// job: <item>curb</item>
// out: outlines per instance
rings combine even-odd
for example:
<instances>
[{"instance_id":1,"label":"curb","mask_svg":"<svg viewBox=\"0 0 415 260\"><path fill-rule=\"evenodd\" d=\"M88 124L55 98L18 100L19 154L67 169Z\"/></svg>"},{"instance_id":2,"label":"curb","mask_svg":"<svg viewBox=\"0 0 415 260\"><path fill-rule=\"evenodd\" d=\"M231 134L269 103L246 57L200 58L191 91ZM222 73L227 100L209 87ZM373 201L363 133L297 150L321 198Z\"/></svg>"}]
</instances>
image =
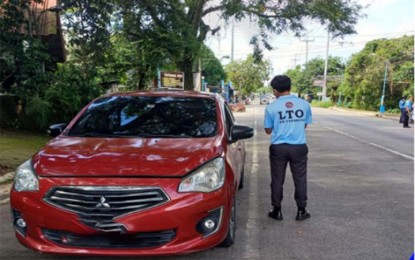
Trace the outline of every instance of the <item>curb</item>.
<instances>
[{"instance_id":1,"label":"curb","mask_svg":"<svg viewBox=\"0 0 415 260\"><path fill-rule=\"evenodd\" d=\"M0 205L7 204L9 203L10 199L9 194L12 187L12 183L7 183L9 184L1 184L0 187Z\"/></svg>"}]
</instances>

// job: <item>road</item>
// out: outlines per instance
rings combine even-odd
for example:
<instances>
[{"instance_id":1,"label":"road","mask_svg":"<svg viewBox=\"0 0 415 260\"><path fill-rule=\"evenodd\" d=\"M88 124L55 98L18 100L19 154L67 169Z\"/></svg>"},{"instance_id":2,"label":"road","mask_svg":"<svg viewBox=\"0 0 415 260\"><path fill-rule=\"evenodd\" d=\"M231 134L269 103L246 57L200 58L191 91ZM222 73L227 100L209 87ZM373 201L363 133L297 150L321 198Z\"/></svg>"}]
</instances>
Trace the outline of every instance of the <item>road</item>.
<instances>
[{"instance_id":1,"label":"road","mask_svg":"<svg viewBox=\"0 0 415 260\"><path fill-rule=\"evenodd\" d=\"M283 206L284 221L279 222L267 217L270 207L270 184L268 153L269 139L263 132L263 113L265 106L249 105L246 113L234 113L240 124L250 125L256 129L256 136L246 142L248 154L245 168L246 178L245 188L238 193L237 234L237 241L230 249L216 248L187 256L160 258L161 259L338 259L408 259L413 252L414 242L414 129L405 129L395 121L366 116L362 114L325 109L313 108L314 123L307 128L309 148L309 209L312 215L311 219L301 222L294 221L296 210L292 178L286 177ZM76 259L71 257L44 256L20 246L14 236L11 225L8 205L1 205L0 259Z\"/></svg>"}]
</instances>

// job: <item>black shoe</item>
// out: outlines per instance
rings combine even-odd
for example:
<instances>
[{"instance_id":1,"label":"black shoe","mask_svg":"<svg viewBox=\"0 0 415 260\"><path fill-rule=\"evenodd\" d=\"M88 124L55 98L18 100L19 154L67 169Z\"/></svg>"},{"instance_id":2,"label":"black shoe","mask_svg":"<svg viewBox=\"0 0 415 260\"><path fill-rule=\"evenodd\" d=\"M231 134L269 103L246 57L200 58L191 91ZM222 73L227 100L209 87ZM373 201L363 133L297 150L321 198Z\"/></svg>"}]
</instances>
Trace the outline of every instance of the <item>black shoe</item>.
<instances>
[{"instance_id":1,"label":"black shoe","mask_svg":"<svg viewBox=\"0 0 415 260\"><path fill-rule=\"evenodd\" d=\"M274 209L268 213L268 216L274 219L279 221L283 220L283 218L281 210Z\"/></svg>"},{"instance_id":2,"label":"black shoe","mask_svg":"<svg viewBox=\"0 0 415 260\"><path fill-rule=\"evenodd\" d=\"M302 221L311 217L311 214L306 210L302 211L298 211L297 213L296 220L298 221Z\"/></svg>"},{"instance_id":3,"label":"black shoe","mask_svg":"<svg viewBox=\"0 0 415 260\"><path fill-rule=\"evenodd\" d=\"M412 128L409 126L405 126L402 128Z\"/></svg>"}]
</instances>

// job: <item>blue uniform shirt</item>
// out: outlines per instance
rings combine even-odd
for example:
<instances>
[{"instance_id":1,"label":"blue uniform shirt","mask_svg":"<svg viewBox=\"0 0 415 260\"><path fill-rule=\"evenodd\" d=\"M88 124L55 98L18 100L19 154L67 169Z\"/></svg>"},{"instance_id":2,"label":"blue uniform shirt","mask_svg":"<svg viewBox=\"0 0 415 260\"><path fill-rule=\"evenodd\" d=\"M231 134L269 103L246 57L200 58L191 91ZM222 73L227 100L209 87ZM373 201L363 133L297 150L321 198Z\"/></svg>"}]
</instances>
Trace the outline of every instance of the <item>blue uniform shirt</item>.
<instances>
[{"instance_id":1,"label":"blue uniform shirt","mask_svg":"<svg viewBox=\"0 0 415 260\"><path fill-rule=\"evenodd\" d=\"M406 103L404 99L401 99L399 102L399 107L402 111L403 108L404 110L405 104Z\"/></svg>"},{"instance_id":2,"label":"blue uniform shirt","mask_svg":"<svg viewBox=\"0 0 415 260\"><path fill-rule=\"evenodd\" d=\"M286 95L280 97L275 101L266 106L264 124L264 128L272 128L271 140L271 144L280 144L284 143L291 144L306 144L306 140L305 125L312 123L312 115L310 106L308 102L293 95Z\"/></svg>"},{"instance_id":3,"label":"blue uniform shirt","mask_svg":"<svg viewBox=\"0 0 415 260\"><path fill-rule=\"evenodd\" d=\"M412 111L412 106L413 102L409 100L408 99L405 103L404 107L409 109L409 111Z\"/></svg>"}]
</instances>

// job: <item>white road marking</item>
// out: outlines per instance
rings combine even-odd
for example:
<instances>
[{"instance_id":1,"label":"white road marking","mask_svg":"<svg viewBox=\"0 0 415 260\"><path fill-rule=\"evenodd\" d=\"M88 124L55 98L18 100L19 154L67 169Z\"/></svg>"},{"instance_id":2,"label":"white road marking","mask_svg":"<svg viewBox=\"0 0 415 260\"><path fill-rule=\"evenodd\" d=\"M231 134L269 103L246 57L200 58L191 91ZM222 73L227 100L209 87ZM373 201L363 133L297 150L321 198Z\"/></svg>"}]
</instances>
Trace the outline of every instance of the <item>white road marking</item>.
<instances>
[{"instance_id":1,"label":"white road marking","mask_svg":"<svg viewBox=\"0 0 415 260\"><path fill-rule=\"evenodd\" d=\"M257 142L257 136L256 132L257 124L256 117L253 123L253 127L255 131L255 135L253 139L252 150L252 161L250 173L249 191L248 208L249 208L248 215L247 223L244 229L246 240L246 246L244 247L243 258L248 259L258 259L259 255L259 231L258 227L259 225L258 221L259 215L258 188L258 168L259 164Z\"/></svg>"},{"instance_id":2,"label":"white road marking","mask_svg":"<svg viewBox=\"0 0 415 260\"><path fill-rule=\"evenodd\" d=\"M370 145L381 149L385 151L389 152L407 159L414 160L414 157L410 156L411 155L404 154L399 152L383 146L360 138L354 136L336 129L329 127L320 125L316 123L315 124L327 129L338 133L356 140L360 142L365 143Z\"/></svg>"}]
</instances>

